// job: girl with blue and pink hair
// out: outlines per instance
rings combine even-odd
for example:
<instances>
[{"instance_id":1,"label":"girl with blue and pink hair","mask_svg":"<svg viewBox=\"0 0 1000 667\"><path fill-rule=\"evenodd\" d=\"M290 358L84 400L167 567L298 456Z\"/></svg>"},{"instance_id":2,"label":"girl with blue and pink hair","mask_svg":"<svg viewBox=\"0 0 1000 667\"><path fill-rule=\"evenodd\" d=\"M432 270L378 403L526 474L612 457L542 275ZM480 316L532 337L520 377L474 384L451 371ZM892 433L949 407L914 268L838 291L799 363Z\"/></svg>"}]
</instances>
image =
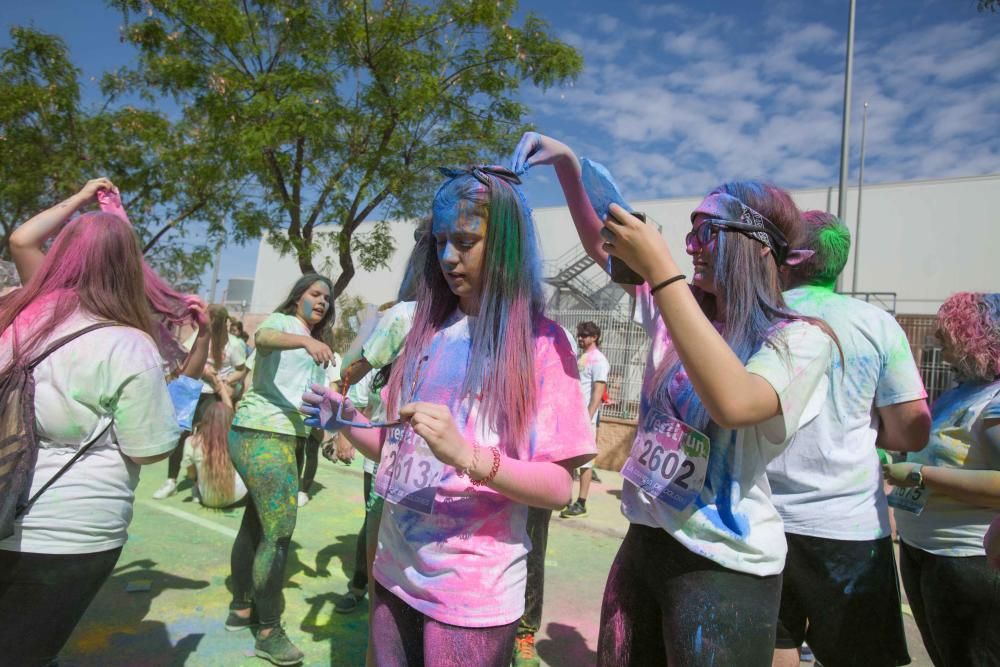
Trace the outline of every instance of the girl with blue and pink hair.
<instances>
[{"instance_id":1,"label":"girl with blue and pink hair","mask_svg":"<svg viewBox=\"0 0 1000 667\"><path fill-rule=\"evenodd\" d=\"M433 201L431 233L437 250L425 259L412 326L385 390L387 413L398 421L372 424L337 394L317 387L303 398L314 423L342 432L363 455L379 462L375 490L386 499L373 570L375 584L371 637L376 665L509 665L515 631L524 607L526 559L530 545L525 529L528 506L556 509L569 503L572 469L593 457L596 449L579 391L572 350L563 329L543 316L539 255L530 212L513 173L498 167L475 167L461 171L449 170Z\"/></svg>"},{"instance_id":2,"label":"girl with blue and pink hair","mask_svg":"<svg viewBox=\"0 0 1000 667\"><path fill-rule=\"evenodd\" d=\"M937 337L943 348L943 358L956 370L959 384L939 396L932 406L932 425L928 445L921 451L908 453L906 461L884 466L885 479L896 488L888 500L895 509L896 528L900 538L900 570L907 597L927 651L936 666L1000 664L1000 639L995 628L1000 602L1000 573L990 567L983 544L989 526L1000 508L1000 294L963 292L952 295L939 307Z\"/></svg>"},{"instance_id":3,"label":"girl with blue and pink hair","mask_svg":"<svg viewBox=\"0 0 1000 667\"><path fill-rule=\"evenodd\" d=\"M637 435L625 467L622 507L631 524L608 577L603 603L598 650L598 665L771 665L786 547L782 522L770 500L764 467L783 449L797 429L815 416L826 395L826 378L835 344L826 325L788 310L781 296L778 268L803 257L788 250L798 247L800 213L789 195L777 187L753 181L729 182L714 189L693 212L685 249L695 263L691 285L681 273L669 246L657 230L613 203L598 215L584 185L585 168L600 172L603 168L579 161L567 145L536 133L526 133L515 152L513 167L518 174L540 163L554 165L584 249L602 267L614 256L639 274L640 286L622 286L636 299L636 316L652 340L642 391Z\"/></svg>"}]
</instances>

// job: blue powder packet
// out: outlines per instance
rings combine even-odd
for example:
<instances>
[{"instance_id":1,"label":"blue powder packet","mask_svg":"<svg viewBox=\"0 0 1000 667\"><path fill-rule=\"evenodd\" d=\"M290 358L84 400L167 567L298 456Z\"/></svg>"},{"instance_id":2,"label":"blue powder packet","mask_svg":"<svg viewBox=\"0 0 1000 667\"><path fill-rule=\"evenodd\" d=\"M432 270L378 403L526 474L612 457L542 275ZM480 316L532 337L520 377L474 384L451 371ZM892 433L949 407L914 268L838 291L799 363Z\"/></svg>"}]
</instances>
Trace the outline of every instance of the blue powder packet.
<instances>
[{"instance_id":1,"label":"blue powder packet","mask_svg":"<svg viewBox=\"0 0 1000 667\"><path fill-rule=\"evenodd\" d=\"M585 158L581 158L582 181L590 203L600 219L604 221L608 216L608 212L611 204L615 203L630 213L634 213L633 209L625 200L609 171L601 164ZM604 269L615 283L637 285L644 282L641 276L620 260L609 256Z\"/></svg>"},{"instance_id":2,"label":"blue powder packet","mask_svg":"<svg viewBox=\"0 0 1000 667\"><path fill-rule=\"evenodd\" d=\"M616 203L627 211L633 212L632 207L626 202L612 176L608 170L601 164L581 157L582 178L583 184L589 200L596 213L602 221L606 219L610 204Z\"/></svg>"},{"instance_id":3,"label":"blue powder packet","mask_svg":"<svg viewBox=\"0 0 1000 667\"><path fill-rule=\"evenodd\" d=\"M178 425L182 430L191 431L195 411L200 398L203 384L201 380L196 379L186 376L181 376L166 385L173 404Z\"/></svg>"}]
</instances>

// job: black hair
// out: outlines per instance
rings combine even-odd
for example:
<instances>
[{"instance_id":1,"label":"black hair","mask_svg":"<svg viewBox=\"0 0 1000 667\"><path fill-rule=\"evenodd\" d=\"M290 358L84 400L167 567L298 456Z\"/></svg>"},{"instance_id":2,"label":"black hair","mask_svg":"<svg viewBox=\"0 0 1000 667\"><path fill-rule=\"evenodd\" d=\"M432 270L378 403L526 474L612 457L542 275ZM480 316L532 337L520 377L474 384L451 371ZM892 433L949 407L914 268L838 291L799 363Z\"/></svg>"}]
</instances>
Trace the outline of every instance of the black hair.
<instances>
[{"instance_id":1,"label":"black hair","mask_svg":"<svg viewBox=\"0 0 1000 667\"><path fill-rule=\"evenodd\" d=\"M585 321L579 323L577 326L577 336L593 336L597 339L596 341L599 345L601 337L601 330L599 326L592 321Z\"/></svg>"}]
</instances>

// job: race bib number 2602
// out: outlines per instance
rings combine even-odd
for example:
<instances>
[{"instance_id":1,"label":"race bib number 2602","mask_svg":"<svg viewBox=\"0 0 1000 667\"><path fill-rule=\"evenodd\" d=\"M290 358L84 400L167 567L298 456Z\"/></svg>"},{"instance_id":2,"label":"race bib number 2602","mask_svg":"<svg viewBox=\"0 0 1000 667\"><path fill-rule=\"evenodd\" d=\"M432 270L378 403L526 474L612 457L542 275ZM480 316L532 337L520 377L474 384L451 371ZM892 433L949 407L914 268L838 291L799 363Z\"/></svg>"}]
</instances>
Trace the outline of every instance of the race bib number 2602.
<instances>
[{"instance_id":1,"label":"race bib number 2602","mask_svg":"<svg viewBox=\"0 0 1000 667\"><path fill-rule=\"evenodd\" d=\"M707 436L677 419L669 418L655 430L638 430L629 457L622 470L622 475L648 495L678 510L685 509L700 493L706 477L711 442Z\"/></svg>"}]
</instances>

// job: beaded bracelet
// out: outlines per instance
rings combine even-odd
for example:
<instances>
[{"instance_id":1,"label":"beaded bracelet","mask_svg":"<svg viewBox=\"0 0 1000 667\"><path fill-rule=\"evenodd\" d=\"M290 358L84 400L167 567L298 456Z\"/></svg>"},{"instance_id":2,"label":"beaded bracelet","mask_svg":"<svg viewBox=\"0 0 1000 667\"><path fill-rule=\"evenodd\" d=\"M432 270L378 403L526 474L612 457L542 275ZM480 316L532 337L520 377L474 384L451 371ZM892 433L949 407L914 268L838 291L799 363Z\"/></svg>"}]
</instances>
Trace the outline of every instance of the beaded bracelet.
<instances>
[{"instance_id":1,"label":"beaded bracelet","mask_svg":"<svg viewBox=\"0 0 1000 667\"><path fill-rule=\"evenodd\" d=\"M499 449L496 447L490 447L493 457L493 461L490 473L485 478L478 480L471 480L473 486L483 486L494 480L500 466L501 458Z\"/></svg>"}]
</instances>

